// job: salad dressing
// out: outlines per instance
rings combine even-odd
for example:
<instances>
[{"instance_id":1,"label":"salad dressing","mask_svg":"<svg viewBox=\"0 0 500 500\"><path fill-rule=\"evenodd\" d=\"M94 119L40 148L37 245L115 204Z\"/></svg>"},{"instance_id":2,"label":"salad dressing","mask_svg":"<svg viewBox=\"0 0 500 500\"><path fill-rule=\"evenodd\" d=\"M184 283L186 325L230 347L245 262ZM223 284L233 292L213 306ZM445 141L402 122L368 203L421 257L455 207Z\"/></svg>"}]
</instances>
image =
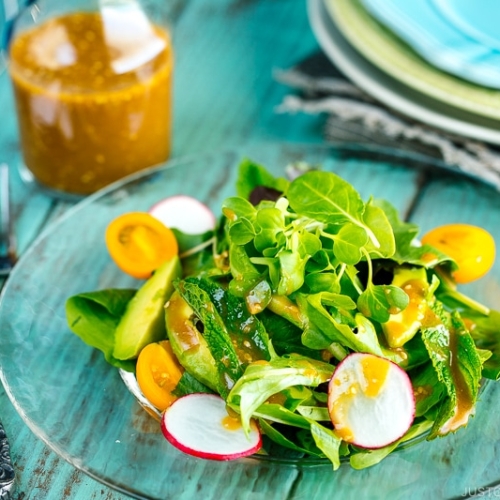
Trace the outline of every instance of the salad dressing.
<instances>
[{"instance_id":1,"label":"salad dressing","mask_svg":"<svg viewBox=\"0 0 500 500\"><path fill-rule=\"evenodd\" d=\"M190 318L193 313L191 308L181 296L177 294L173 294L166 306L179 313L175 315L171 315L172 327L177 333L177 337L181 346L183 351L188 351L199 346L200 342L199 336L200 334L191 321L185 319Z\"/></svg>"},{"instance_id":2,"label":"salad dressing","mask_svg":"<svg viewBox=\"0 0 500 500\"><path fill-rule=\"evenodd\" d=\"M409 298L408 306L402 311L393 316L388 322L383 325L384 330L388 342L391 347L401 347L408 339L408 332L412 331L416 332L421 325L426 316L428 305L425 299L428 287L427 283L420 280L409 280L401 287L407 294Z\"/></svg>"},{"instance_id":3,"label":"salad dressing","mask_svg":"<svg viewBox=\"0 0 500 500\"><path fill-rule=\"evenodd\" d=\"M234 317L234 314L227 309L227 304L225 303L223 293L221 296L213 299L222 313L222 317L228 318L231 317L231 321L226 325L232 345L240 361L245 365L261 359L262 355L262 351L255 334L255 319L251 316L244 322L240 324L240 318Z\"/></svg>"},{"instance_id":4,"label":"salad dressing","mask_svg":"<svg viewBox=\"0 0 500 500\"><path fill-rule=\"evenodd\" d=\"M239 430L242 426L240 418L235 416L229 415L228 415L223 418L221 423L224 428L228 430L233 431Z\"/></svg>"},{"instance_id":5,"label":"salad dressing","mask_svg":"<svg viewBox=\"0 0 500 500\"><path fill-rule=\"evenodd\" d=\"M282 295L273 295L270 302L268 306L269 310L281 315L287 319L293 324L300 327L303 325L304 321L301 314L299 309L295 303L286 296Z\"/></svg>"},{"instance_id":6,"label":"salad dressing","mask_svg":"<svg viewBox=\"0 0 500 500\"><path fill-rule=\"evenodd\" d=\"M337 436L346 442L351 442L354 438L352 430L344 423L349 421L347 417L355 395L359 387L358 383L351 385L345 389L341 396L337 398L329 408L329 413L334 427L334 431Z\"/></svg>"},{"instance_id":7,"label":"salad dressing","mask_svg":"<svg viewBox=\"0 0 500 500\"><path fill-rule=\"evenodd\" d=\"M426 386L421 386L415 387L413 393L417 404L421 401L425 399L432 394L433 390L432 386L430 385L424 385Z\"/></svg>"},{"instance_id":8,"label":"salad dressing","mask_svg":"<svg viewBox=\"0 0 500 500\"><path fill-rule=\"evenodd\" d=\"M458 337L461 333L453 328L450 331L449 343L450 353L449 362L453 381L456 391L456 404L453 416L440 428L440 433L444 434L448 432L453 431L466 424L470 415L474 413L474 402L466 381L463 374L460 369L458 362Z\"/></svg>"},{"instance_id":9,"label":"salad dressing","mask_svg":"<svg viewBox=\"0 0 500 500\"><path fill-rule=\"evenodd\" d=\"M363 392L369 397L376 397L380 392L386 380L390 367L390 363L386 360L382 358L372 357L366 357L361 360L365 385L363 388Z\"/></svg>"},{"instance_id":10,"label":"salad dressing","mask_svg":"<svg viewBox=\"0 0 500 500\"><path fill-rule=\"evenodd\" d=\"M77 12L50 19L14 37L10 51L10 72L15 94L23 155L26 166L43 185L59 190L80 194L88 194L132 172L165 161L170 151L171 105L171 84L173 61L172 43L167 32L134 14L134 31L122 25L116 12Z\"/></svg>"},{"instance_id":11,"label":"salad dressing","mask_svg":"<svg viewBox=\"0 0 500 500\"><path fill-rule=\"evenodd\" d=\"M430 265L436 262L438 262L439 258L438 257L435 253L429 252L425 252L421 257L422 262L427 263L425 264Z\"/></svg>"},{"instance_id":12,"label":"salad dressing","mask_svg":"<svg viewBox=\"0 0 500 500\"><path fill-rule=\"evenodd\" d=\"M270 404L275 404L284 405L287 399L287 398L282 392L271 395L266 402Z\"/></svg>"}]
</instances>

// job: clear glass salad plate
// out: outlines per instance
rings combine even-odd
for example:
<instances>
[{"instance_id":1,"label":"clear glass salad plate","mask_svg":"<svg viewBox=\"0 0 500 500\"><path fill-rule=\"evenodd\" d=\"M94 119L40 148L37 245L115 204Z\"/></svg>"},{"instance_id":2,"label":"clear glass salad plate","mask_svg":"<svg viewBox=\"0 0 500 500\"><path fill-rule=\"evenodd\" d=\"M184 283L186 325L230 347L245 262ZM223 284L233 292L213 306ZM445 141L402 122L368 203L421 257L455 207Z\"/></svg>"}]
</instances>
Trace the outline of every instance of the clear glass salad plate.
<instances>
[{"instance_id":1,"label":"clear glass salad plate","mask_svg":"<svg viewBox=\"0 0 500 500\"><path fill-rule=\"evenodd\" d=\"M483 226L499 241L500 198L495 190L468 177L457 175L428 158L400 151L352 145L324 146L267 143L175 161L130 177L81 202L44 232L22 258L5 286L0 304L0 377L13 404L32 431L62 457L89 475L136 498L163 498L274 499L364 498L445 498L469 496L486 486L500 483L500 464L497 459L499 435L500 388L491 381L482 392L476 415L465 430L431 442L421 441L401 449L376 466L358 472L345 463L335 473L329 462L287 461L272 456L225 462L207 461L184 455L163 438L158 422L148 415L126 388L117 370L107 364L101 354L81 342L67 327L64 309L65 300L73 294L110 287L128 287L140 284L119 271L109 257L104 244L104 229L113 218L127 211L146 211L156 202L175 193L195 196L219 215L222 200L235 193L237 166L244 156L264 164L272 173L285 175L285 166L301 160L335 172L354 185L366 200L371 195L388 199L407 217L421 226L423 232L445 222L463 222ZM500 309L500 262L485 278L466 287L467 294L491 307Z\"/></svg>"}]
</instances>

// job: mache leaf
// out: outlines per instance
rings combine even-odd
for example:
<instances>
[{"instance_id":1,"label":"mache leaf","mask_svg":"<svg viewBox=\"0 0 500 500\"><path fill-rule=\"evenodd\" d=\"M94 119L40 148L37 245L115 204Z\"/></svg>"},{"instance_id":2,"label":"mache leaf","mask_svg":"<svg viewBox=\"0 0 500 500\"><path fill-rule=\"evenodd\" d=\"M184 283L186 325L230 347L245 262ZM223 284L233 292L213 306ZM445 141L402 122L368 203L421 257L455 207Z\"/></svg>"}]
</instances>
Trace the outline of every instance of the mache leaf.
<instances>
[{"instance_id":1,"label":"mache leaf","mask_svg":"<svg viewBox=\"0 0 500 500\"><path fill-rule=\"evenodd\" d=\"M250 428L249 423L254 411L262 405L269 397L280 392L289 387L297 385L305 385L311 387L315 387L329 380L333 372L334 367L329 364L298 355L290 355L290 356L274 359L269 362L259 362L251 364L247 367L244 374L236 383L227 397L227 404L240 413L243 427L247 433Z\"/></svg>"}]
</instances>

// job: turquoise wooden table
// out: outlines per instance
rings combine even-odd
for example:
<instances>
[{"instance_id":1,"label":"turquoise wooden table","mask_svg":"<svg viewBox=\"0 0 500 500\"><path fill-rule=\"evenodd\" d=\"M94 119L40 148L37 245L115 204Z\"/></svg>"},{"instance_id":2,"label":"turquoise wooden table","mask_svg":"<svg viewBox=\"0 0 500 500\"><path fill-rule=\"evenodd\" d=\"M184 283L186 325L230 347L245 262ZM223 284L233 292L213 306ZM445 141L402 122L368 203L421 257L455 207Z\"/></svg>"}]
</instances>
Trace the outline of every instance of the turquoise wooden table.
<instances>
[{"instance_id":1,"label":"turquoise wooden table","mask_svg":"<svg viewBox=\"0 0 500 500\"><path fill-rule=\"evenodd\" d=\"M173 159L213 154L214 161L208 165L206 174L217 178L224 190L234 178L224 178L226 165L218 157L219 150L249 151L268 159L301 158L301 144L321 144L325 116L279 114L275 110L289 90L273 78L273 70L291 66L318 48L308 23L305 1L299 0L176 0L173 4L176 49L174 138ZM197 497L221 500L291 500L333 498L455 498L483 492L480 488L497 483L500 476L496 445L490 437L498 435L497 424L490 416L500 412L500 389L488 385L483 396L487 412L480 412L471 425L471 433L452 436L447 445L443 440L429 444L429 464L419 458L419 451L405 450L389 462L388 473L380 474L376 467L362 473L344 468L335 475L324 468L309 470L266 467L260 473L255 467L244 470L237 464L228 468L190 462L193 475L186 478L172 477L171 498L186 500ZM328 159L329 165L356 185L366 198L373 192L389 197L405 217L410 217L426 229L437 223L449 221L459 209L461 221L481 225L492 233L499 245L500 202L492 188L457 177L434 177L433 172L415 168L406 160L375 158L369 152L364 154L372 163L349 159L332 148L316 152L311 158ZM20 417L4 390L0 387L0 417L9 438L17 485L13 498L17 500L36 499L123 499L128 497L83 473L68 463L36 437ZM20 255L30 255L30 246L45 229L62 220L75 203L54 199L44 194L36 185L21 178L17 168L21 163L11 91L7 76L2 74L0 84L0 162L7 162L11 170L14 225ZM500 308L498 280L493 278L485 286L473 285L470 292L493 307ZM215 205L222 193L207 192L202 176L194 182L199 192ZM425 481L430 468L437 461L442 478ZM31 287L43 296L51 296L47 286L34 280ZM368 484L379 484L381 488L364 488L360 478ZM497 262L493 271L494 278L500 276L500 266ZM212 481L207 475L212 470L217 472ZM415 166L423 166L426 162L416 161ZM381 490L391 492L381 497ZM182 185L182 175L176 182Z\"/></svg>"}]
</instances>

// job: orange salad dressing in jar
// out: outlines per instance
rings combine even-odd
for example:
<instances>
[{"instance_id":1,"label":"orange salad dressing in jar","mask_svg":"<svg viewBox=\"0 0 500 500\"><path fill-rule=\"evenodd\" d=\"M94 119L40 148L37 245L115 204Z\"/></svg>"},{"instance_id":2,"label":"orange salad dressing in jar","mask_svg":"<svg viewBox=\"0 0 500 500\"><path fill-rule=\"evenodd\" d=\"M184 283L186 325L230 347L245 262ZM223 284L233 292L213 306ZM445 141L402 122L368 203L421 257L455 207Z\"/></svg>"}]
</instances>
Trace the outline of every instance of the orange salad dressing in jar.
<instances>
[{"instance_id":1,"label":"orange salad dressing in jar","mask_svg":"<svg viewBox=\"0 0 500 500\"><path fill-rule=\"evenodd\" d=\"M126 20L127 26L120 26L120 15L112 12L78 12L63 15L48 20L15 36L10 47L10 72L15 95L22 150L25 164L39 182L46 187L67 193L88 194L128 174L166 160L170 152L171 130L171 96L173 61L172 43L167 31L138 16L138 26L131 26L131 15Z\"/></svg>"}]
</instances>

